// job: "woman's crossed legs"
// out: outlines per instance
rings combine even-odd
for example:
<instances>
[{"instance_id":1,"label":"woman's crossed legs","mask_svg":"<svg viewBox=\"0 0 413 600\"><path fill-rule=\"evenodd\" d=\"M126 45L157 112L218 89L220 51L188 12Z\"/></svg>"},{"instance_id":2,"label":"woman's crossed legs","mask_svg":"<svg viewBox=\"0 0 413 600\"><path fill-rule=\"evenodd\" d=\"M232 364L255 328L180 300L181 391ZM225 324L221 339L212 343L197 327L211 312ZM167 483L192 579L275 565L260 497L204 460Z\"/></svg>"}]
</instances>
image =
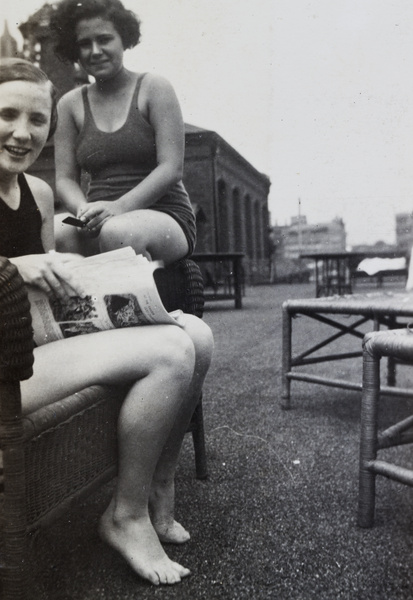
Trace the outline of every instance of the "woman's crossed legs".
<instances>
[{"instance_id":1,"label":"woman's crossed legs","mask_svg":"<svg viewBox=\"0 0 413 600\"><path fill-rule=\"evenodd\" d=\"M156 585L160 583L175 583L190 573L187 569L169 559L162 547L149 515L149 495L156 515L161 513L153 499L156 494L153 490L159 488L157 473L162 473L162 480L170 481L177 462L165 459L169 442L176 448L176 461L185 431L180 422L180 416L186 417L202 382L209 364L212 341L209 329L202 321L188 316L188 333L176 326L155 326L120 329L77 337L48 344L36 349L33 377L22 383L22 395L23 409L26 414L56 400L74 393L92 384L131 384L122 406L118 426L119 450L119 467L117 483L111 503L101 519L100 531L103 538L122 554L136 572ZM173 522L173 508L168 522Z\"/></svg>"}]
</instances>

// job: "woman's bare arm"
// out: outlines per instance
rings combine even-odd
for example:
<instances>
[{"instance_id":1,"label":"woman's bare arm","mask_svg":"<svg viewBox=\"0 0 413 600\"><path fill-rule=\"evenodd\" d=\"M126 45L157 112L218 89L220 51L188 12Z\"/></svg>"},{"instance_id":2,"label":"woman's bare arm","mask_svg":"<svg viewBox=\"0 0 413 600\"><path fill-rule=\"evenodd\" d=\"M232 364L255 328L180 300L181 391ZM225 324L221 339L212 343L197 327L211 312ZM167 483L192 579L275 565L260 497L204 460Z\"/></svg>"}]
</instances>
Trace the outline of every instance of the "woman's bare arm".
<instances>
[{"instance_id":1,"label":"woman's bare arm","mask_svg":"<svg viewBox=\"0 0 413 600\"><path fill-rule=\"evenodd\" d=\"M76 160L75 151L76 140L78 133L75 117L76 111L83 111L79 88L69 92L60 99L58 106L58 123L55 135L55 157L56 179L56 188L58 197L62 202L66 209L73 214L77 215L81 207L86 205L86 199L80 185L81 170Z\"/></svg>"}]
</instances>

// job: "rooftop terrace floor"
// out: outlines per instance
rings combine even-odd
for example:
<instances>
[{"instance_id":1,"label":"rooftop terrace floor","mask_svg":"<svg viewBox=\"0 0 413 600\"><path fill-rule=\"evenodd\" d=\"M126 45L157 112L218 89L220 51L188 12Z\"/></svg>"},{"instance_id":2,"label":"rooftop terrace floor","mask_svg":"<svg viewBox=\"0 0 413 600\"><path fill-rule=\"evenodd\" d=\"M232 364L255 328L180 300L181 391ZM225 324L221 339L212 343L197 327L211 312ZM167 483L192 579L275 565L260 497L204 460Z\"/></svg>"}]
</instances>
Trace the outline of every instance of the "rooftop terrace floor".
<instances>
[{"instance_id":1,"label":"rooftop terrace floor","mask_svg":"<svg viewBox=\"0 0 413 600\"><path fill-rule=\"evenodd\" d=\"M191 533L192 541L181 547L168 547L168 554L192 570L192 575L177 586L155 588L139 579L115 553L101 542L97 534L97 523L110 498L113 483L107 485L56 523L55 527L40 533L33 542L33 552L37 558L31 600L127 600L131 599L196 600L276 600L402 600L413 599L413 489L379 478L377 485L376 524L371 530L358 529L356 522L360 393L292 382L292 409L284 412L279 405L281 348L281 302L289 298L314 297L314 284L261 286L247 289L243 310L234 310L232 302L209 303L204 317L215 333L216 352L204 393L209 479L204 481L195 480L192 441L187 435L177 477L177 517ZM384 419L398 420L411 412L411 401L387 398L382 401ZM361 376L361 361L351 360L317 366L322 374L335 369L341 378ZM316 337L319 325L301 320L297 325L302 340ZM412 449L406 446L396 451L402 464L413 464ZM413 369L399 369L399 384L412 383Z\"/></svg>"}]
</instances>

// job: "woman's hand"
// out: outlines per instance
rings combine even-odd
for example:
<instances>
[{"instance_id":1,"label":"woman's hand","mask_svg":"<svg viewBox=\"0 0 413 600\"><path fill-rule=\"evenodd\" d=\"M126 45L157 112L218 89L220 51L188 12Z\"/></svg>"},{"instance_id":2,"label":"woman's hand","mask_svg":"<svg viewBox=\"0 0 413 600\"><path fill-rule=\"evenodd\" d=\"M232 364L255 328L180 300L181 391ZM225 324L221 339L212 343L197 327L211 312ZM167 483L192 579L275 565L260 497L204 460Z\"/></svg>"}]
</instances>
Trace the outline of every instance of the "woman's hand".
<instances>
[{"instance_id":1,"label":"woman's hand","mask_svg":"<svg viewBox=\"0 0 413 600\"><path fill-rule=\"evenodd\" d=\"M52 252L47 254L29 255L9 259L18 269L21 276L26 284L37 287L51 297L67 298L69 296L77 295L84 296L83 286L76 278L71 268L76 262L84 259L80 255L65 253L58 253Z\"/></svg>"},{"instance_id":2,"label":"woman's hand","mask_svg":"<svg viewBox=\"0 0 413 600\"><path fill-rule=\"evenodd\" d=\"M113 217L122 214L123 211L119 204L115 201L96 201L82 206L77 213L77 217L86 223L86 229L92 233L97 234L99 233L104 223Z\"/></svg>"}]
</instances>

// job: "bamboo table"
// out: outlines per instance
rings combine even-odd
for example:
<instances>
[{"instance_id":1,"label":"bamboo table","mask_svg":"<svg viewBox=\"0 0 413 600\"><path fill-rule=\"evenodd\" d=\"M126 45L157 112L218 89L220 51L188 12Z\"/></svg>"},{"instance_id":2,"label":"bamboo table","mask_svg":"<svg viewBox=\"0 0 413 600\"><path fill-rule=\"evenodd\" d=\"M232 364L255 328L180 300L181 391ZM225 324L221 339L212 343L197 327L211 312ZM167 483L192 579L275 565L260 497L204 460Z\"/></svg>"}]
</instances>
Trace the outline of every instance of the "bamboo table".
<instances>
[{"instance_id":1,"label":"bamboo table","mask_svg":"<svg viewBox=\"0 0 413 600\"><path fill-rule=\"evenodd\" d=\"M306 299L289 300L283 303L282 358L282 407L288 409L291 404L291 380L297 380L345 389L361 391L362 387L361 382L353 382L319 375L296 368L324 362L358 357L362 356L361 342L366 332L359 330L360 326L370 321L372 322L371 330L377 330L383 327L390 329L405 326L408 321L413 319L413 294L405 293L376 293ZM305 340L300 339L300 352L293 356L293 319L298 316L306 317L331 327L333 332L318 343L309 342L308 347L304 348ZM344 353L329 353L320 355L318 351L345 335L350 335L359 340L354 351ZM388 361L387 387L382 386L382 390L391 395L396 395L395 382L395 360L389 356ZM345 324L339 319L344 316L352 317L351 322Z\"/></svg>"},{"instance_id":2,"label":"bamboo table","mask_svg":"<svg viewBox=\"0 0 413 600\"><path fill-rule=\"evenodd\" d=\"M190 258L199 264L204 263L213 263L217 265L227 265L229 276L225 282L224 291L218 291L218 283L212 294L205 293L205 301L212 300L220 300L233 299L235 302L235 309L242 309L243 280L242 261L246 254L239 252L216 252L214 253L200 253L192 255Z\"/></svg>"},{"instance_id":3,"label":"bamboo table","mask_svg":"<svg viewBox=\"0 0 413 600\"><path fill-rule=\"evenodd\" d=\"M353 293L353 282L357 274L357 266L363 259L370 258L392 258L405 257L404 253L395 251L389 252L379 252L373 253L345 252L309 253L301 254L300 258L313 260L315 265L315 273L316 297L349 294ZM393 271L381 271L376 274L377 284L381 284L385 276L395 276L400 275L407 276L407 270L397 270ZM364 277L369 277L365 273Z\"/></svg>"}]
</instances>

